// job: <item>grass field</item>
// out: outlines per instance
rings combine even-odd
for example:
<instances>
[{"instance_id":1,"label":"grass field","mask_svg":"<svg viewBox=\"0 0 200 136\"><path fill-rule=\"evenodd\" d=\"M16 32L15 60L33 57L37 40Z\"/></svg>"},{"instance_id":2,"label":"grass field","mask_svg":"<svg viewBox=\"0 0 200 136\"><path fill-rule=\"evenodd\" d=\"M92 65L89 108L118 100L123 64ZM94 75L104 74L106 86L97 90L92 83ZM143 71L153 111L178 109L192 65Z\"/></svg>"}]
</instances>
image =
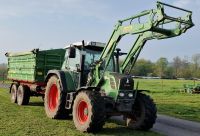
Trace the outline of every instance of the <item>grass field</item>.
<instances>
[{"instance_id":1,"label":"grass field","mask_svg":"<svg viewBox=\"0 0 200 136\"><path fill-rule=\"evenodd\" d=\"M23 136L28 135L33 136L48 136L52 135L65 136L93 136L93 134L82 133L76 130L75 128L72 120L55 120L47 118L44 111L43 103L41 99L42 98L31 98L30 104L27 106L19 106L15 104L11 104L10 101L8 91L4 89L0 89L0 136L9 136L14 135ZM95 135L99 136L104 135L113 136L122 135L129 136L127 135L134 136L158 136L160 135L153 132L147 132L135 131L128 129L122 125L118 125L118 124L112 121L108 121L105 125L102 131Z\"/></svg>"},{"instance_id":2,"label":"grass field","mask_svg":"<svg viewBox=\"0 0 200 136\"><path fill-rule=\"evenodd\" d=\"M190 120L200 121L200 94L196 94L180 93L180 89L183 89L183 84L194 84L194 82L195 81L187 80L171 80L143 79L138 79L135 81L139 81L139 89L146 89L152 91L148 94L152 96L157 105L158 111L159 113L174 116L176 117L185 119ZM198 82L196 81L195 83L200 83L198 80Z\"/></svg>"},{"instance_id":3,"label":"grass field","mask_svg":"<svg viewBox=\"0 0 200 136\"><path fill-rule=\"evenodd\" d=\"M44 110L43 103L41 98L31 98L30 105L26 106L19 106L15 104L10 103L8 91L4 89L0 89L0 135L17 135L21 136L26 135L50 135L69 136L67 135L74 136L72 135L81 136L88 136L93 134L82 133L76 130L73 124L73 120L53 120L46 117ZM146 89L151 91L149 95L153 97L157 105L158 111L160 113L169 115L190 120L200 121L200 94L194 94L180 93L179 90L183 88L183 84L194 84L194 81L180 80L161 80L153 79L155 80L145 79L136 79L139 83L139 89ZM153 132L147 132L135 131L128 129L122 125L116 123L110 120L105 124L105 125L102 131L96 135L130 135L141 136L146 135L151 136L155 136L160 135Z\"/></svg>"}]
</instances>

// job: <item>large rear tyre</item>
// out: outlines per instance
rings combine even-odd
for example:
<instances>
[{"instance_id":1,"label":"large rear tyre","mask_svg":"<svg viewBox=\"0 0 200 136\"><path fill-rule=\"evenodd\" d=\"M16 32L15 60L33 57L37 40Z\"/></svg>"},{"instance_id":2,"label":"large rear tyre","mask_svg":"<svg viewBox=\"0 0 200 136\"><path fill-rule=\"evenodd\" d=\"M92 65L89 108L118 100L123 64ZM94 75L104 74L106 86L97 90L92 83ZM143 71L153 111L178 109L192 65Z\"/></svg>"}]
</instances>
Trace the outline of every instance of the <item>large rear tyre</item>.
<instances>
[{"instance_id":1,"label":"large rear tyre","mask_svg":"<svg viewBox=\"0 0 200 136\"><path fill-rule=\"evenodd\" d=\"M73 108L73 120L76 128L81 131L84 132L97 132L101 130L105 122L105 107L103 99L98 92L88 91L82 91L80 92L79 92L74 101Z\"/></svg>"},{"instance_id":2,"label":"large rear tyre","mask_svg":"<svg viewBox=\"0 0 200 136\"><path fill-rule=\"evenodd\" d=\"M21 85L18 87L17 94L17 104L20 105L28 105L30 98L30 88L27 86Z\"/></svg>"},{"instance_id":3,"label":"large rear tyre","mask_svg":"<svg viewBox=\"0 0 200 136\"><path fill-rule=\"evenodd\" d=\"M45 110L46 114L49 118L56 119L63 119L67 117L68 117L69 113L65 108L66 100L66 91L65 93L62 89L61 91L61 86L59 80L60 79L56 76L51 76L47 83L45 94L44 101Z\"/></svg>"},{"instance_id":4,"label":"large rear tyre","mask_svg":"<svg viewBox=\"0 0 200 136\"><path fill-rule=\"evenodd\" d=\"M144 94L138 93L137 96L135 103L133 106L132 111L133 112L127 115L126 116L126 124L129 128L133 129L142 130L148 130L153 127L153 126L155 122L157 117L156 112L157 114L157 110L155 104L152 99L148 96Z\"/></svg>"},{"instance_id":5,"label":"large rear tyre","mask_svg":"<svg viewBox=\"0 0 200 136\"><path fill-rule=\"evenodd\" d=\"M10 95L11 103L16 103L17 101L17 88L18 86L14 83L13 83L10 88Z\"/></svg>"}]
</instances>

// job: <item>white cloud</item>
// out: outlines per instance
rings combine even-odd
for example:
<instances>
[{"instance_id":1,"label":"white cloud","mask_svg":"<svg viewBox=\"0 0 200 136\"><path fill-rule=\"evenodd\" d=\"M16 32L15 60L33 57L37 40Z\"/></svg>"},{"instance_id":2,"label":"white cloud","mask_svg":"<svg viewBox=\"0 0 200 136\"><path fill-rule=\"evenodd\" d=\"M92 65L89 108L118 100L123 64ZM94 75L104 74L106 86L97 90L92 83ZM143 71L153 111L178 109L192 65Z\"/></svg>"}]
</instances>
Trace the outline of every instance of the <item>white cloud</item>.
<instances>
[{"instance_id":1,"label":"white cloud","mask_svg":"<svg viewBox=\"0 0 200 136\"><path fill-rule=\"evenodd\" d=\"M5 0L0 0L0 19L10 18L15 17L28 16L36 14L49 14L68 15L77 15L81 16L94 17L98 19L105 19L107 15L105 11L109 10L108 6L104 3L99 1L87 0L89 1L81 0L34 0L30 1L24 0L9 0L3 1Z\"/></svg>"},{"instance_id":2,"label":"white cloud","mask_svg":"<svg viewBox=\"0 0 200 136\"><path fill-rule=\"evenodd\" d=\"M177 0L175 1L174 1L173 5L184 8L185 7L193 1L191 0Z\"/></svg>"}]
</instances>

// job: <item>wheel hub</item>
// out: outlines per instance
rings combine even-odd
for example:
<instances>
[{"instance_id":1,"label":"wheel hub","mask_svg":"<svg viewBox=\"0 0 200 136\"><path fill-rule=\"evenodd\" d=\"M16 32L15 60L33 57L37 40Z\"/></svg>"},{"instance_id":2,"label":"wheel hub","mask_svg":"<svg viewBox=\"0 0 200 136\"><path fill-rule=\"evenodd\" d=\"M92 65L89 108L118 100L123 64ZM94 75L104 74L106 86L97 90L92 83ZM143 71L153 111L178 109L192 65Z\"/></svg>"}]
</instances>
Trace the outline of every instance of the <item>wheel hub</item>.
<instances>
[{"instance_id":1,"label":"wheel hub","mask_svg":"<svg viewBox=\"0 0 200 136\"><path fill-rule=\"evenodd\" d=\"M78 120L80 124L84 124L88 119L88 105L85 101L81 100L83 101L80 101L78 105L78 110L77 108L78 111L77 112Z\"/></svg>"},{"instance_id":2,"label":"wheel hub","mask_svg":"<svg viewBox=\"0 0 200 136\"><path fill-rule=\"evenodd\" d=\"M50 89L49 95L48 98L49 102L48 105L50 110L53 111L57 108L58 102L58 89L56 85L57 84L53 84Z\"/></svg>"}]
</instances>

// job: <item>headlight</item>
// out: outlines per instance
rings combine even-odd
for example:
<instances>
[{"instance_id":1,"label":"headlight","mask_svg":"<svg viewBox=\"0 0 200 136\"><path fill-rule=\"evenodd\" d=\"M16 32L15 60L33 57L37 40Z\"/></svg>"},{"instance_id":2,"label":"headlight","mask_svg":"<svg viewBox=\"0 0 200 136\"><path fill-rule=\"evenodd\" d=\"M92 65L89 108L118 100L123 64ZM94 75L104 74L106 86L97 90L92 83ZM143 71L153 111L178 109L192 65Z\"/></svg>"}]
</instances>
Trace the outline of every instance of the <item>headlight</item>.
<instances>
[{"instance_id":1,"label":"headlight","mask_svg":"<svg viewBox=\"0 0 200 136\"><path fill-rule=\"evenodd\" d=\"M133 93L129 93L128 95L129 97L133 97Z\"/></svg>"},{"instance_id":2,"label":"headlight","mask_svg":"<svg viewBox=\"0 0 200 136\"><path fill-rule=\"evenodd\" d=\"M119 95L120 97L124 97L126 95L124 93L120 92Z\"/></svg>"}]
</instances>

